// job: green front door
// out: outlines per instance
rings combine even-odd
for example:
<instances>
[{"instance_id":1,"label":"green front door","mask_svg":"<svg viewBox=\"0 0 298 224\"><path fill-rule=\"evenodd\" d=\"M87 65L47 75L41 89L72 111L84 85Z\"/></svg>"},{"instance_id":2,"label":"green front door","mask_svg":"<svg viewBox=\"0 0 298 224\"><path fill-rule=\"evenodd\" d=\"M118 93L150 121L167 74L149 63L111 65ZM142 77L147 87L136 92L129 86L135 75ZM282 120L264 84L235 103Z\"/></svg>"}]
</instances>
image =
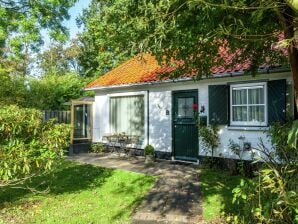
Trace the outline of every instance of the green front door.
<instances>
[{"instance_id":1,"label":"green front door","mask_svg":"<svg viewBox=\"0 0 298 224\"><path fill-rule=\"evenodd\" d=\"M192 90L194 91L177 91L173 92L173 141L174 155L175 159L179 160L196 161L198 154L198 128L196 124L195 114L197 111L198 95L198 91Z\"/></svg>"}]
</instances>

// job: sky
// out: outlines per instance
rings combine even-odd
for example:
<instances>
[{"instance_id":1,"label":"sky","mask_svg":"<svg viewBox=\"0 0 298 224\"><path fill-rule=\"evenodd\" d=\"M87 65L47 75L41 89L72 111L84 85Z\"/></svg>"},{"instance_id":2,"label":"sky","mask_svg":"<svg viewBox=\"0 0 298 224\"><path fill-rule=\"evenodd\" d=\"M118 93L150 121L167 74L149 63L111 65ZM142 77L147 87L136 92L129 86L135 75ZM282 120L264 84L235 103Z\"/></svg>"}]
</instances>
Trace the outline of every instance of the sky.
<instances>
[{"instance_id":1,"label":"sky","mask_svg":"<svg viewBox=\"0 0 298 224\"><path fill-rule=\"evenodd\" d=\"M91 0L78 0L76 4L71 8L69 10L70 19L66 21L63 22L63 26L64 24L69 30L70 35L70 39L74 38L81 30L82 32L83 27L78 28L76 24L76 19L83 11L83 9L88 8L89 4L90 4ZM46 30L41 30L41 35L43 36L44 44L41 48L41 52L48 49L52 46L51 41L48 34ZM37 77L41 74L41 70L38 67L36 63L33 63L31 69L31 75Z\"/></svg>"},{"instance_id":2,"label":"sky","mask_svg":"<svg viewBox=\"0 0 298 224\"><path fill-rule=\"evenodd\" d=\"M69 30L70 35L70 39L71 39L77 36L75 35L81 31L82 31L83 27L78 28L76 24L76 19L83 11L83 9L88 8L89 4L90 4L91 0L78 0L76 4L71 8L69 10L70 19L63 22L63 26L64 24ZM44 37L45 44L43 48L45 49L52 45L49 37L46 32L47 31L42 31L42 34Z\"/></svg>"},{"instance_id":3,"label":"sky","mask_svg":"<svg viewBox=\"0 0 298 224\"><path fill-rule=\"evenodd\" d=\"M70 38L74 38L78 32L82 30L82 27L79 29L76 24L76 18L82 13L83 9L87 8L89 5L91 1L92 0L78 0L74 7L72 7L69 11L69 15L71 16L70 20L66 21L63 23L69 30L70 34Z\"/></svg>"}]
</instances>

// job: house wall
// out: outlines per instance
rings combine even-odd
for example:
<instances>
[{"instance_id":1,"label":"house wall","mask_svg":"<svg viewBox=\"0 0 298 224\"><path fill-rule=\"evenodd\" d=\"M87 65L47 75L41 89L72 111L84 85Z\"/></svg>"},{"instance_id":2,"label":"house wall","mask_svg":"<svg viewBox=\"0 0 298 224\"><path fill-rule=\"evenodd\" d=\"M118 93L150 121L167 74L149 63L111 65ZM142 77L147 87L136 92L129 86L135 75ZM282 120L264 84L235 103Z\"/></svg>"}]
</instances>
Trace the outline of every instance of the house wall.
<instances>
[{"instance_id":1,"label":"house wall","mask_svg":"<svg viewBox=\"0 0 298 224\"><path fill-rule=\"evenodd\" d=\"M144 135L146 140L142 147L148 143L154 146L156 151L166 154L170 157L172 150L172 91L183 90L189 90L194 89L198 90L199 101L199 105L205 107L205 112L199 116L208 116L208 85L226 84L228 82L236 82L262 80L270 80L286 78L289 86L290 96L292 96L292 81L290 73L270 74L259 75L255 77L248 76L244 76L229 78L222 78L203 80L196 82L192 81L178 82L130 87L101 90L96 92L95 101L95 109L93 137L94 142L102 141L102 136L107 133L110 133L109 124L109 97L112 95L130 95L142 92L145 96L145 131L149 130L149 140L146 139L147 133ZM261 138L267 147L271 147L268 137L267 128L256 128L242 127L234 128L226 126L219 126L220 145L214 152L215 156L227 158L239 158L233 154L229 148L230 139L241 145L245 142L251 143L253 149L259 147ZM199 156L211 155L205 152L201 141L199 141ZM251 159L252 152L258 154L256 150L242 153L243 159ZM293 114L293 108L290 102L287 109ZM244 135L244 141L238 138ZM149 103L147 106L147 95L148 94ZM149 111L149 123L147 115Z\"/></svg>"}]
</instances>

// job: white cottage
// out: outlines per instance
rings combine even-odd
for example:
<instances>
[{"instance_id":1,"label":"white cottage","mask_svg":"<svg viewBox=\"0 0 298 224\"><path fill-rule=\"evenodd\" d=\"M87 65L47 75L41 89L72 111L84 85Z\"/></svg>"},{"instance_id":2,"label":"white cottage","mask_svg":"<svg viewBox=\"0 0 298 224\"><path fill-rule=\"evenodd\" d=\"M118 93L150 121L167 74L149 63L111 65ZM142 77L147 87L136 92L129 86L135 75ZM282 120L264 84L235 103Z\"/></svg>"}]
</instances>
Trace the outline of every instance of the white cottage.
<instances>
[{"instance_id":1,"label":"white cottage","mask_svg":"<svg viewBox=\"0 0 298 224\"><path fill-rule=\"evenodd\" d=\"M195 81L190 77L172 80L160 80L158 74L170 71L174 68L160 66L152 55L146 54L141 57L135 57L90 83L86 86L84 90L95 90L95 100L93 110L93 142L103 142L103 137L109 133L119 133L124 132L128 134L140 136L140 143L138 147L142 149L148 144L154 145L157 158L191 161L196 161L202 156L206 156L206 152L202 148L194 115L195 110L199 111L200 120L207 123L216 122L219 126L220 146L214 151L214 156L226 158L237 158L229 147L230 139L249 148L243 153L244 159L251 160L251 152L260 142L260 137L270 147L266 131L271 123L275 121L284 121L287 115L292 116L294 112L293 86L290 69L281 67L265 67L259 69L259 75L254 77L243 74L249 65L237 65L233 71L227 71L222 67L214 69L212 78Z\"/></svg>"}]
</instances>

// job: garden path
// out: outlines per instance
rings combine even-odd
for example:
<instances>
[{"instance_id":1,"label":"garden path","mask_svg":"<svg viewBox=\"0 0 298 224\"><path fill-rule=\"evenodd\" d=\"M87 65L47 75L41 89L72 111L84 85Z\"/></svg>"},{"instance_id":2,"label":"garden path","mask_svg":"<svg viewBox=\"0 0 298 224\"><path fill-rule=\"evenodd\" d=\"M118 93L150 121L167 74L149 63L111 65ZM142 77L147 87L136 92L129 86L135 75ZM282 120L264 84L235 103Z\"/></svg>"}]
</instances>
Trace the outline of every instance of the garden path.
<instances>
[{"instance_id":1,"label":"garden path","mask_svg":"<svg viewBox=\"0 0 298 224\"><path fill-rule=\"evenodd\" d=\"M72 155L68 159L84 163L92 164L104 167L120 169L141 173L158 176L157 182L144 199L136 209L132 217L132 222L141 224L158 223L184 224L189 223L203 223L202 218L202 212L200 200L199 175L199 170L195 164L190 164L163 160L159 160L156 162L149 164L145 164L144 157L130 157L128 158L123 156L108 154L101 156L91 153Z\"/></svg>"}]
</instances>

